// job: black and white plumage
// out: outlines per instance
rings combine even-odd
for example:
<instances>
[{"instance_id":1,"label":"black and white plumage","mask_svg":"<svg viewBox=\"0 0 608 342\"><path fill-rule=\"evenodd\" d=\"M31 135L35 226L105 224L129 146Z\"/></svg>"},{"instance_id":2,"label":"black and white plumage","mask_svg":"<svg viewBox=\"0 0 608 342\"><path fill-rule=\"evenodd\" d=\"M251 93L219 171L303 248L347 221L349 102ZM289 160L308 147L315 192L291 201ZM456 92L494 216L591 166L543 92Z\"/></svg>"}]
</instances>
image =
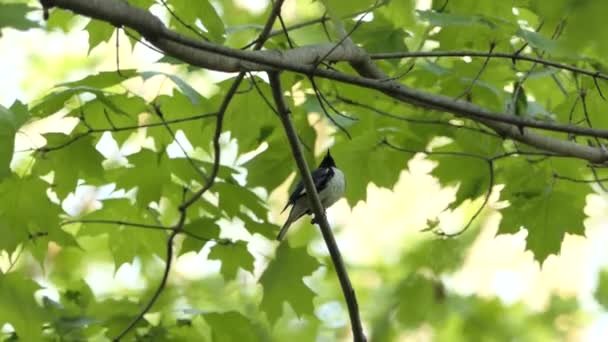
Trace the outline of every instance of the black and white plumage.
<instances>
[{"instance_id":1,"label":"black and white plumage","mask_svg":"<svg viewBox=\"0 0 608 342\"><path fill-rule=\"evenodd\" d=\"M345 189L345 178L343 172L338 169L332 157L328 151L318 168L311 173L312 178L320 200L325 210L329 208L343 196ZM281 229L277 237L277 241L283 239L290 225L306 214L312 214L304 185L301 179L293 191L290 195L289 200L282 212L286 210L289 206L292 206L287 220Z\"/></svg>"}]
</instances>

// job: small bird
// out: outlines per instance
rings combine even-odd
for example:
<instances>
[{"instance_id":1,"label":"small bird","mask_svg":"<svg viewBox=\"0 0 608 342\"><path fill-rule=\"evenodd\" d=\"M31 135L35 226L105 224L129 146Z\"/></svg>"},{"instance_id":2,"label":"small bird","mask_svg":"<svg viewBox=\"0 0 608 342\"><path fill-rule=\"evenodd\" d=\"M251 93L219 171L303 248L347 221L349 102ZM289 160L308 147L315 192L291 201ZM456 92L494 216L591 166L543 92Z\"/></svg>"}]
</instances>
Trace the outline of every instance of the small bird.
<instances>
[{"instance_id":1,"label":"small bird","mask_svg":"<svg viewBox=\"0 0 608 342\"><path fill-rule=\"evenodd\" d=\"M325 210L331 206L343 196L345 189L345 178L343 173L336 165L329 151L328 151L318 168L311 173L312 178L320 200ZM304 186L302 180L300 180L293 191L290 195L289 200L282 212L283 212L291 205L292 207L286 222L281 229L277 237L279 241L283 239L290 225L306 214L312 214Z\"/></svg>"}]
</instances>

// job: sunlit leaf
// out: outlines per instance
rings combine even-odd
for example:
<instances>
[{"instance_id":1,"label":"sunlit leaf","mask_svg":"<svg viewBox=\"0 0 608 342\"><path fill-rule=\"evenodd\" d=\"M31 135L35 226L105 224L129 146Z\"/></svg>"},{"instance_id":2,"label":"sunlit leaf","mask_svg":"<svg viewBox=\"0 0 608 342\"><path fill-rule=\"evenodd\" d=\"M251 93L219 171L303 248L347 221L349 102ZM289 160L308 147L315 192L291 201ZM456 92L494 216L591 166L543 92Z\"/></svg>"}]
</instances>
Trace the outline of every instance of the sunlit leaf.
<instances>
[{"instance_id":1,"label":"sunlit leaf","mask_svg":"<svg viewBox=\"0 0 608 342\"><path fill-rule=\"evenodd\" d=\"M283 313L283 303L287 301L298 315L312 314L313 310L313 302L314 292L303 283L302 278L311 274L319 266L319 262L308 254L305 248L290 248L287 243L283 243L278 247L275 258L270 263L260 278L260 283L264 289L264 293L261 305L261 309L265 311L271 322L275 322Z\"/></svg>"}]
</instances>

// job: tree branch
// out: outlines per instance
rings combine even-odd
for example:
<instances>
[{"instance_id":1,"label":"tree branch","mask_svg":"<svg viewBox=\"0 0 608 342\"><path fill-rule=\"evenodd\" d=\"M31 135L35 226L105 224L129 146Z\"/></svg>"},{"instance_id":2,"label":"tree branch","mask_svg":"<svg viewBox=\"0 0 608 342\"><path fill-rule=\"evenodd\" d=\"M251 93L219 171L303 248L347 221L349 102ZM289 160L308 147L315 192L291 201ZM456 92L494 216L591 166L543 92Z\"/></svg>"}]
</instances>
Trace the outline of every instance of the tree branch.
<instances>
[{"instance_id":1,"label":"tree branch","mask_svg":"<svg viewBox=\"0 0 608 342\"><path fill-rule=\"evenodd\" d=\"M187 37L167 29L161 21L149 12L131 6L127 3L116 0L93 0L85 2L78 0L42 0L46 8L56 6L118 25L131 27L167 54L194 65L225 72L271 70L287 70L311 76L321 77L380 91L400 101L425 108L442 111L475 120L491 128L501 135L535 147L561 154L567 154L596 163L604 163L608 158L608 153L602 147L591 147L542 135L522 128L527 127L590 136L608 138L608 130L603 130L536 120L488 111L480 107L464 101L460 101L444 96L418 91L393 81L387 82L388 77L372 64L365 51L345 41L338 49L332 44L317 45L283 51L242 51ZM331 50L325 61L349 61L363 78L335 71L315 68L313 63L326 53Z\"/></svg>"},{"instance_id":2,"label":"tree branch","mask_svg":"<svg viewBox=\"0 0 608 342\"><path fill-rule=\"evenodd\" d=\"M204 193L212 187L219 172L221 147L219 141L222 130L224 116L229 105L232 99L236 94L239 86L245 75L245 72L241 72L237 76L225 97L216 115L216 125L213 139L214 155L214 160L212 170L210 175L201 189L187 199L184 198L178 209L180 213L179 222L172 228L173 230L167 240L165 269L162 276L161 281L156 290L146 305L141 311L131 322L114 340L118 341L136 326L136 325L151 308L158 299L166 286L172 263L174 248L173 244L176 236L184 231L188 208L194 204ZM265 41L280 10L284 0L278 0L275 4L257 43L254 49L259 50Z\"/></svg>"},{"instance_id":3,"label":"tree branch","mask_svg":"<svg viewBox=\"0 0 608 342\"><path fill-rule=\"evenodd\" d=\"M175 227L167 239L166 246L165 268L163 272L161 280L156 290L143 309L139 313L112 341L120 341L127 333L133 329L136 325L151 308L160 296L163 290L165 289L172 264L174 248L173 244L175 237L179 234L180 230ZM182 227L185 215L180 220Z\"/></svg>"},{"instance_id":4,"label":"tree branch","mask_svg":"<svg viewBox=\"0 0 608 342\"><path fill-rule=\"evenodd\" d=\"M359 315L358 305L354 290L351 284L337 244L325 215L325 210L321 203L300 145L297 133L289 115L290 112L283 97L279 74L275 72L268 73L273 96L279 113L279 117L284 127L292 152L300 173L315 219L319 226L335 267L347 305L351 322L353 336L355 341L361 342L366 340Z\"/></svg>"},{"instance_id":5,"label":"tree branch","mask_svg":"<svg viewBox=\"0 0 608 342\"><path fill-rule=\"evenodd\" d=\"M518 53L490 52L468 51L406 51L402 52L374 53L369 55L372 60L383 60L409 58L448 57L470 57L493 58L515 60L530 62L558 69L565 70L589 76L595 79L599 79L608 80L608 74L593 71L545 59L540 57L536 57L525 55Z\"/></svg>"}]
</instances>

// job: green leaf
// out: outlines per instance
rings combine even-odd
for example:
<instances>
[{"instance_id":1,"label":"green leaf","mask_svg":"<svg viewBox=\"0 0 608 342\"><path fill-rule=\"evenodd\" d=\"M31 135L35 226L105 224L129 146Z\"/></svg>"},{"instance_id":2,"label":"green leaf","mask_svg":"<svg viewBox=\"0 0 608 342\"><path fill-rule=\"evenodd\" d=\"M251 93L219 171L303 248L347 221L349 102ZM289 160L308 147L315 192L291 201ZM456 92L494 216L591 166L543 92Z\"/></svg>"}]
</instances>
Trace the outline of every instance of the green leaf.
<instances>
[{"instance_id":1,"label":"green leaf","mask_svg":"<svg viewBox=\"0 0 608 342\"><path fill-rule=\"evenodd\" d=\"M326 0L328 1L323 1L324 5L328 8L332 16L342 17L365 10L373 6L376 2L372 0L354 0L350 1L330 0Z\"/></svg>"},{"instance_id":2,"label":"green leaf","mask_svg":"<svg viewBox=\"0 0 608 342\"><path fill-rule=\"evenodd\" d=\"M197 20L200 20L207 30L211 39L212 40L217 43L222 43L224 40L224 35L225 31L223 22L209 1L205 0L197 2L196 6L192 6L192 3L186 0L172 0L171 4L176 12L179 13L180 23L176 18L171 18L170 26L179 32L190 36L194 35L190 28L200 31L196 24ZM185 26L181 22L182 22L191 27L189 28Z\"/></svg>"},{"instance_id":3,"label":"green leaf","mask_svg":"<svg viewBox=\"0 0 608 342\"><path fill-rule=\"evenodd\" d=\"M172 120L187 119L197 115L210 114L217 108L211 108L211 102L201 98L194 102L185 94L178 89L174 89L172 95L163 95L158 97L154 102L159 105L164 116L164 120ZM193 146L207 149L210 145L213 132L214 116L207 116L207 117L194 120L188 120L171 125L174 131L182 130ZM150 136L154 138L157 147L165 146L173 141L173 137L167 132L166 127L160 127L149 131Z\"/></svg>"},{"instance_id":4,"label":"green leaf","mask_svg":"<svg viewBox=\"0 0 608 342\"><path fill-rule=\"evenodd\" d=\"M199 2L197 7L201 12L202 17L199 17L205 27L209 32L211 36L213 41L220 43L224 41L225 28L222 19L218 14L213 5L209 1L205 0Z\"/></svg>"},{"instance_id":5,"label":"green leaf","mask_svg":"<svg viewBox=\"0 0 608 342\"><path fill-rule=\"evenodd\" d=\"M268 337L264 338L260 335L260 329L255 326L252 321L238 312L232 311L228 311L230 312L205 314L203 316L206 322L210 325L212 332L213 342L220 342L245 341L250 341L254 340L261 341L268 339Z\"/></svg>"},{"instance_id":6,"label":"green leaf","mask_svg":"<svg viewBox=\"0 0 608 342\"><path fill-rule=\"evenodd\" d=\"M293 172L297 172L294 159L289 148L286 147L288 143L282 130L274 129L274 126L265 126L260 129L260 134L259 138L270 130L272 131L265 141L268 145L267 149L246 163L248 173L247 178L247 182L253 187L260 186L270 191L274 189L278 186ZM299 120L301 124L295 123L300 134L307 138L302 138L307 145L313 145L317 135L307 122L305 124L306 117L302 115L296 115L293 120ZM312 167L311 161L314 161L313 155L308 150L304 150L305 155L310 167ZM267 177L270 173L274 177Z\"/></svg>"},{"instance_id":7,"label":"green leaf","mask_svg":"<svg viewBox=\"0 0 608 342\"><path fill-rule=\"evenodd\" d=\"M53 189L60 198L64 198L69 192L74 191L79 180L82 179L90 184L103 178L104 172L102 165L103 157L94 146L94 139L91 135L84 136L76 140L72 137L57 133L51 133L44 135L47 142L47 147L62 147L58 149L43 153L37 160L36 166L40 176L54 171L53 185Z\"/></svg>"},{"instance_id":8,"label":"green leaf","mask_svg":"<svg viewBox=\"0 0 608 342\"><path fill-rule=\"evenodd\" d=\"M298 315L312 314L314 309L313 303L314 293L303 283L302 278L309 275L319 267L319 261L308 254L305 247L297 248L290 248L287 243L282 243L277 250L275 258L271 261L261 277L259 283L264 287L264 295L261 303L261 307L267 314L270 322L274 323L283 314L283 304L286 300Z\"/></svg>"},{"instance_id":9,"label":"green leaf","mask_svg":"<svg viewBox=\"0 0 608 342\"><path fill-rule=\"evenodd\" d=\"M53 11L49 18L46 22L46 27L48 31L61 30L64 34L70 31L74 25L76 16L73 12L67 11Z\"/></svg>"},{"instance_id":10,"label":"green leaf","mask_svg":"<svg viewBox=\"0 0 608 342\"><path fill-rule=\"evenodd\" d=\"M554 179L552 173L554 172L548 163L541 163L533 164L521 159L511 159L501 163L499 182L505 184L505 188L502 193L502 198L509 201L511 205L501 211L503 216L499 229L499 233L516 233L523 225L527 230L526 248L532 251L536 260L542 263L550 254L558 254L564 237L566 233L583 235L584 231L583 221L585 217L583 210L586 202L586 195L590 192L590 188L585 185L561 182ZM563 163L574 163L568 160Z\"/></svg>"},{"instance_id":11,"label":"green leaf","mask_svg":"<svg viewBox=\"0 0 608 342\"><path fill-rule=\"evenodd\" d=\"M120 70L120 74L116 71L110 71L100 72L96 74L87 76L77 81L61 83L56 86L60 87L74 88L77 87L88 87L100 89L107 88L112 86L123 82L127 79L131 78L137 75L136 69L124 69Z\"/></svg>"},{"instance_id":12,"label":"green leaf","mask_svg":"<svg viewBox=\"0 0 608 342\"><path fill-rule=\"evenodd\" d=\"M448 272L453 272L460 268L469 254L470 247L477 237L478 226L473 226L467 233L453 239L442 239L430 238L419 243L404 252L401 258L400 270L412 272L420 268L426 268L437 274Z\"/></svg>"},{"instance_id":13,"label":"green leaf","mask_svg":"<svg viewBox=\"0 0 608 342\"><path fill-rule=\"evenodd\" d=\"M411 27L416 21L414 15L415 12L414 9L416 6L416 1L412 0L403 0L399 1L391 1L385 4L381 8L374 12L374 17L377 12L382 13L395 27L400 28Z\"/></svg>"},{"instance_id":14,"label":"green leaf","mask_svg":"<svg viewBox=\"0 0 608 342\"><path fill-rule=\"evenodd\" d=\"M515 82L513 86L514 90L513 91L518 93L512 95L511 101L507 101L506 113L513 114L517 116L525 116L528 112L528 104L526 92L523 86L520 82Z\"/></svg>"},{"instance_id":15,"label":"green leaf","mask_svg":"<svg viewBox=\"0 0 608 342\"><path fill-rule=\"evenodd\" d=\"M159 201L164 189L171 184L171 174L166 162L163 160L168 158L165 153L157 153L149 150L143 149L139 153L129 156L128 160L133 167L115 169L111 178L116 180L117 185L122 188L129 189L137 187L137 205L145 209L151 201ZM151 172L145 170L155 170Z\"/></svg>"},{"instance_id":16,"label":"green leaf","mask_svg":"<svg viewBox=\"0 0 608 342\"><path fill-rule=\"evenodd\" d=\"M0 184L0 234L3 238L0 241L0 250L5 250L11 252L15 250L19 243L26 243L29 239L31 234L49 234L54 231L60 230L59 225L59 217L60 209L58 205L50 201L46 194L49 185L40 179L35 177L20 178L13 176L3 180Z\"/></svg>"},{"instance_id":17,"label":"green leaf","mask_svg":"<svg viewBox=\"0 0 608 342\"><path fill-rule=\"evenodd\" d=\"M419 275L414 274L405 279L399 288L397 298L408 298L407 305L401 304L398 311L397 316L401 324L407 327L416 327L422 322L437 322L440 318L445 309L445 303L442 303L443 300L440 288L443 285L438 281L431 280Z\"/></svg>"},{"instance_id":18,"label":"green leaf","mask_svg":"<svg viewBox=\"0 0 608 342\"><path fill-rule=\"evenodd\" d=\"M42 326L45 322L47 318L42 308L35 302L34 293L41 288L35 282L21 274L16 272L6 274L0 273L0 326L4 323L10 323L16 331L20 341L38 341L42 340Z\"/></svg>"},{"instance_id":19,"label":"green leaf","mask_svg":"<svg viewBox=\"0 0 608 342\"><path fill-rule=\"evenodd\" d=\"M406 168L408 160L413 157L413 154L397 151L381 144L381 142L384 137L381 133L372 131L365 134L361 134L348 141L336 145L332 150L332 154L338 167L344 172L346 180L346 198L351 206L354 206L358 201L365 200L367 192L367 185L372 182L378 186L390 188L395 184L402 170Z\"/></svg>"},{"instance_id":20,"label":"green leaf","mask_svg":"<svg viewBox=\"0 0 608 342\"><path fill-rule=\"evenodd\" d=\"M540 34L536 32L522 29L518 29L516 33L517 36L520 37L533 47L549 53L551 54L557 52L558 48L557 41L547 38Z\"/></svg>"},{"instance_id":21,"label":"green leaf","mask_svg":"<svg viewBox=\"0 0 608 342\"><path fill-rule=\"evenodd\" d=\"M106 22L94 19L91 20L84 29L88 32L89 36L89 54L95 47L103 42L108 41L112 36L115 30L113 26Z\"/></svg>"},{"instance_id":22,"label":"green leaf","mask_svg":"<svg viewBox=\"0 0 608 342\"><path fill-rule=\"evenodd\" d=\"M0 105L0 141L3 141L0 145L0 181L5 178L10 174L10 164L13 157L14 149L15 136L20 127L25 123L30 116L26 106L17 101L8 109Z\"/></svg>"},{"instance_id":23,"label":"green leaf","mask_svg":"<svg viewBox=\"0 0 608 342\"><path fill-rule=\"evenodd\" d=\"M354 29L354 25L358 25L357 29L353 31L352 39L359 44L369 52L389 52L396 51L402 52L409 51L404 41L409 35L404 31L402 27L396 27L381 14L374 14L374 20L370 22L361 22L357 24L356 22L348 23L347 28L348 33ZM382 36L382 40L377 38Z\"/></svg>"},{"instance_id":24,"label":"green leaf","mask_svg":"<svg viewBox=\"0 0 608 342\"><path fill-rule=\"evenodd\" d=\"M278 231L278 226L265 221L259 222L252 219L249 215L243 214L238 217L243 220L245 228L249 233L253 234L257 233L269 239L274 239Z\"/></svg>"},{"instance_id":25,"label":"green leaf","mask_svg":"<svg viewBox=\"0 0 608 342\"><path fill-rule=\"evenodd\" d=\"M596 289L594 293L594 296L596 299L604 309L604 310L608 310L608 271L602 270L599 274L599 278Z\"/></svg>"},{"instance_id":26,"label":"green leaf","mask_svg":"<svg viewBox=\"0 0 608 342\"><path fill-rule=\"evenodd\" d=\"M142 9L147 9L152 6L155 2L154 0L128 0L129 4L130 4L135 7L144 8Z\"/></svg>"},{"instance_id":27,"label":"green leaf","mask_svg":"<svg viewBox=\"0 0 608 342\"><path fill-rule=\"evenodd\" d=\"M96 88L85 86L78 86L53 92L46 96L33 107L30 110L34 116L45 117L55 113L64 108L65 103L74 96L85 93L90 93L95 95L96 99L101 102L111 110L119 114L128 115L124 110L112 102L112 96L108 96L104 91Z\"/></svg>"},{"instance_id":28,"label":"green leaf","mask_svg":"<svg viewBox=\"0 0 608 342\"><path fill-rule=\"evenodd\" d=\"M473 199L489 191L490 172L489 165L486 161L475 158L468 158L464 156L438 155L431 156L431 159L439 162L437 167L433 170L432 174L438 178L443 185L451 185L458 184L458 189L455 200L450 207L455 207L462 203L465 199Z\"/></svg>"},{"instance_id":29,"label":"green leaf","mask_svg":"<svg viewBox=\"0 0 608 342\"><path fill-rule=\"evenodd\" d=\"M247 188L230 182L218 182L214 184L214 189L218 191L219 195L219 207L231 217L236 216L242 211L239 209L243 206L251 211L259 218L266 218L267 214L267 209L264 204L264 203L257 195Z\"/></svg>"},{"instance_id":30,"label":"green leaf","mask_svg":"<svg viewBox=\"0 0 608 342\"><path fill-rule=\"evenodd\" d=\"M210 260L217 260L221 261L221 273L227 281L235 278L238 270L240 268L246 271L252 272L254 259L250 252L248 251L246 242L239 241L238 242L229 244L218 244L212 247L209 257Z\"/></svg>"},{"instance_id":31,"label":"green leaf","mask_svg":"<svg viewBox=\"0 0 608 342\"><path fill-rule=\"evenodd\" d=\"M461 26L485 25L493 28L494 25L491 21L487 20L482 17L473 15L455 14L442 12L438 12L430 10L418 10L417 13L420 19L427 22L433 26L452 26L450 25Z\"/></svg>"},{"instance_id":32,"label":"green leaf","mask_svg":"<svg viewBox=\"0 0 608 342\"><path fill-rule=\"evenodd\" d=\"M490 191L490 174L489 163L483 158L490 158L502 152L503 149L501 140L490 136L481 136L471 132L462 130L457 132L452 136L453 142L445 146L433 149L436 154L430 154L429 159L439 162L433 171L432 174L438 178L442 184L449 185L458 184L458 188L455 201L450 205L453 207L457 206L467 199L473 199Z\"/></svg>"},{"instance_id":33,"label":"green leaf","mask_svg":"<svg viewBox=\"0 0 608 342\"><path fill-rule=\"evenodd\" d=\"M210 240L219 238L220 228L211 218L201 218L189 223L184 226L184 231L192 234L194 236L186 235L180 250L180 255L192 251L198 254L201 250ZM202 237L205 240L198 239L192 236Z\"/></svg>"},{"instance_id":34,"label":"green leaf","mask_svg":"<svg viewBox=\"0 0 608 342\"><path fill-rule=\"evenodd\" d=\"M39 9L37 8L30 7L24 4L13 3L6 3L1 5L0 16L0 38L2 35L2 29L6 27L15 29L20 30L27 30L31 28L39 27L38 23L27 18L27 14L33 11L37 11Z\"/></svg>"},{"instance_id":35,"label":"green leaf","mask_svg":"<svg viewBox=\"0 0 608 342\"><path fill-rule=\"evenodd\" d=\"M145 80L147 80L152 77L160 75L164 76L170 79L179 89L182 93L186 95L193 105L198 105L203 98L201 94L199 93L180 77L176 75L162 72L152 71L140 72L141 77Z\"/></svg>"},{"instance_id":36,"label":"green leaf","mask_svg":"<svg viewBox=\"0 0 608 342\"><path fill-rule=\"evenodd\" d=\"M95 318L95 326L101 327L106 331L106 335L114 337L118 335L125 327L125 322L129 322L141 312L141 303L126 299L119 300L115 299L105 299L107 300L93 302L89 307L87 311L88 316ZM137 327L143 324L147 324L145 320L141 320Z\"/></svg>"},{"instance_id":37,"label":"green leaf","mask_svg":"<svg viewBox=\"0 0 608 342\"><path fill-rule=\"evenodd\" d=\"M126 223L145 224L155 226L159 225L149 212L144 210L139 210L126 199L109 199L102 202L103 208L83 216L84 220L92 221L96 220L107 221L107 223L99 223L93 222L83 223L78 232L78 236L89 236L108 235L108 248L115 262L116 269L124 263L131 263L135 257L146 259L156 256L165 257L167 231L153 228L148 229L129 225Z\"/></svg>"},{"instance_id":38,"label":"green leaf","mask_svg":"<svg viewBox=\"0 0 608 342\"><path fill-rule=\"evenodd\" d=\"M257 91L241 91L236 94L232 100L226 112L224 124L225 130L231 132L233 137L237 139L239 143L239 150L246 151L252 150L258 147L258 140L262 131L280 125L279 119L272 111ZM269 85L257 79L256 80L258 87L267 99L271 99L272 97ZM230 79L222 82L221 87L224 91L230 86L234 80ZM224 96L220 96L217 100L222 100ZM247 85L244 84L240 86L244 89Z\"/></svg>"}]
</instances>

